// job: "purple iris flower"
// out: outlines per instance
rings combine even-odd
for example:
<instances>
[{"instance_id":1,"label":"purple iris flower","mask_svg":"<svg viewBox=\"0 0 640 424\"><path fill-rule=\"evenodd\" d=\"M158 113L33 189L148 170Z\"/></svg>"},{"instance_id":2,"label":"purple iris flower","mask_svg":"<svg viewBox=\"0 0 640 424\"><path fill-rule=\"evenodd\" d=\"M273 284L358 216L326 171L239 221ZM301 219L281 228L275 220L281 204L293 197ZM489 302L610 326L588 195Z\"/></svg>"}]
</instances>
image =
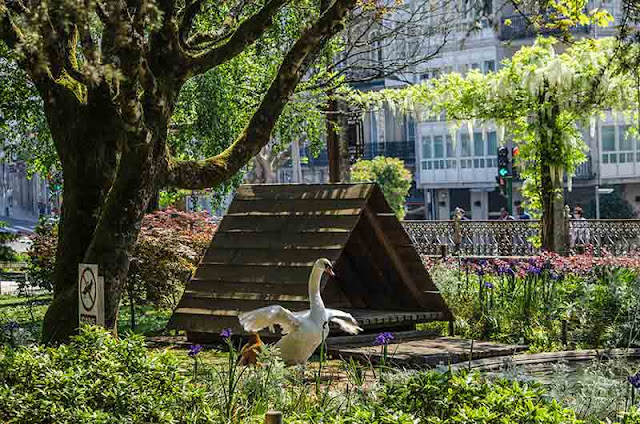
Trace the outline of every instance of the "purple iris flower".
<instances>
[{"instance_id":1,"label":"purple iris flower","mask_svg":"<svg viewBox=\"0 0 640 424\"><path fill-rule=\"evenodd\" d=\"M231 328L226 328L221 331L220 335L223 339L227 339L230 338L233 333L232 332Z\"/></svg>"},{"instance_id":2,"label":"purple iris flower","mask_svg":"<svg viewBox=\"0 0 640 424\"><path fill-rule=\"evenodd\" d=\"M476 274L479 276L483 276L485 273L484 269L483 268L479 268L476 270Z\"/></svg>"},{"instance_id":3,"label":"purple iris flower","mask_svg":"<svg viewBox=\"0 0 640 424\"><path fill-rule=\"evenodd\" d=\"M194 358L202 351L203 347L202 345L191 345L189 349L188 356Z\"/></svg>"},{"instance_id":4,"label":"purple iris flower","mask_svg":"<svg viewBox=\"0 0 640 424\"><path fill-rule=\"evenodd\" d=\"M395 339L395 338L392 333L387 332L383 332L378 335L375 340L375 344L378 345L388 345L391 341Z\"/></svg>"},{"instance_id":5,"label":"purple iris flower","mask_svg":"<svg viewBox=\"0 0 640 424\"><path fill-rule=\"evenodd\" d=\"M487 289L491 289L493 288L493 284L491 282L487 281L485 281L484 285Z\"/></svg>"},{"instance_id":6,"label":"purple iris flower","mask_svg":"<svg viewBox=\"0 0 640 424\"><path fill-rule=\"evenodd\" d=\"M498 269L498 274L501 275L513 275L514 271L513 270L510 266L500 266Z\"/></svg>"},{"instance_id":7,"label":"purple iris flower","mask_svg":"<svg viewBox=\"0 0 640 424\"><path fill-rule=\"evenodd\" d=\"M19 329L20 327L20 326L17 322L12 320L13 321L9 321L4 327L5 331L12 332Z\"/></svg>"},{"instance_id":8,"label":"purple iris flower","mask_svg":"<svg viewBox=\"0 0 640 424\"><path fill-rule=\"evenodd\" d=\"M530 273L534 275L540 275L540 274L542 270L540 267L534 266L530 266L528 270L529 272Z\"/></svg>"},{"instance_id":9,"label":"purple iris flower","mask_svg":"<svg viewBox=\"0 0 640 424\"><path fill-rule=\"evenodd\" d=\"M550 275L551 279L554 280L558 280L562 277L560 275L554 272L551 272Z\"/></svg>"},{"instance_id":10,"label":"purple iris flower","mask_svg":"<svg viewBox=\"0 0 640 424\"><path fill-rule=\"evenodd\" d=\"M636 389L640 388L640 372L639 372L634 375L629 375L627 378L629 383Z\"/></svg>"},{"instance_id":11,"label":"purple iris flower","mask_svg":"<svg viewBox=\"0 0 640 424\"><path fill-rule=\"evenodd\" d=\"M487 260L483 260L485 259L479 261L479 265L483 267L487 265Z\"/></svg>"}]
</instances>

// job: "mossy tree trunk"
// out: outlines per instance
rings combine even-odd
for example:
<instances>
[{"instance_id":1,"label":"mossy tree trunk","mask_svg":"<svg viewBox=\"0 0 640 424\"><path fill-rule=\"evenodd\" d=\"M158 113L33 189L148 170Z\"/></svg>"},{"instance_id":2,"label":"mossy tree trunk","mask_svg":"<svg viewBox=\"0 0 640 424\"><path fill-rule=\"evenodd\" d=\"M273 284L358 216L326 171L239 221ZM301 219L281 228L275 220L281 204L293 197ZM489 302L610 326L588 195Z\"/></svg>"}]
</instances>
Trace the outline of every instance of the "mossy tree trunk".
<instances>
[{"instance_id":1,"label":"mossy tree trunk","mask_svg":"<svg viewBox=\"0 0 640 424\"><path fill-rule=\"evenodd\" d=\"M145 26L148 10L114 0L94 5L103 26L99 50L89 30L88 16L63 2L52 2L45 18L40 9L31 10L19 2L11 2L8 8L0 7L0 37L12 48L21 52L20 65L26 70L42 97L49 126L63 169L64 187L53 301L45 316L42 340L48 343L64 342L78 330L77 272L79 263L96 263L105 282L105 319L107 327L116 329L121 294L124 289L133 245L137 238L143 216L151 199L164 187L199 189L214 186L234 175L268 143L272 130L286 103L314 59L331 37L341 30L343 17L356 5L356 0L334 0L302 34L290 49L256 112L234 143L219 155L202 160L177 160L171 156L167 143L167 131L180 89L187 80L235 57L262 35L272 24L274 16L288 0L269 0L257 11L232 28L221 28L228 33L219 41L220 33L190 33L203 1L188 0L183 8L174 0L156 1L161 16L154 26ZM21 49L28 44L25 34L35 35L42 44L40 49ZM85 63L78 65L76 48L82 47Z\"/></svg>"},{"instance_id":2,"label":"mossy tree trunk","mask_svg":"<svg viewBox=\"0 0 640 424\"><path fill-rule=\"evenodd\" d=\"M544 250L561 254L565 254L567 248L566 244L567 238L564 216L565 212L563 178L564 170L558 163L558 158L562 158L560 142L562 134L557 128L557 120L560 112L557 104L552 103L552 106L539 112L538 121L540 128L539 134L540 170L540 189L542 208L542 246Z\"/></svg>"}]
</instances>

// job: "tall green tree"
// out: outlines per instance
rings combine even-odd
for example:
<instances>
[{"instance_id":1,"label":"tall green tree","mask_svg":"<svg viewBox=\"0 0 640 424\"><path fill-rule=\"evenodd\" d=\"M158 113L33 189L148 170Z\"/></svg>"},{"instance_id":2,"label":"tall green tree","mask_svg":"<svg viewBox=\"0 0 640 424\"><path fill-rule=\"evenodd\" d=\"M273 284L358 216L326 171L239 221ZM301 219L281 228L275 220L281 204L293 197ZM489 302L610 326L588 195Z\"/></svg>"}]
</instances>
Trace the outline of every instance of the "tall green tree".
<instances>
[{"instance_id":1,"label":"tall green tree","mask_svg":"<svg viewBox=\"0 0 640 424\"><path fill-rule=\"evenodd\" d=\"M403 161L399 159L379 156L371 160L360 160L355 163L351 169L350 181L355 182L374 182L378 183L387 201L399 219L404 218L405 212L404 206L411 187L411 172L407 170Z\"/></svg>"},{"instance_id":2,"label":"tall green tree","mask_svg":"<svg viewBox=\"0 0 640 424\"><path fill-rule=\"evenodd\" d=\"M360 2L356 0L334 0L329 2L273 0L240 1L178 0L90 0L79 2L69 0L0 0L0 35L15 63L29 80L41 100L50 134L64 177L63 205L56 262L54 299L45 317L43 336L47 342L63 341L77 329L77 266L79 262L98 263L105 280L106 325L114 329L121 294L128 270L132 247L138 235L141 219L152 196L161 188L200 189L217 185L235 175L269 140L272 132L298 85L331 38L342 29L344 17ZM279 60L272 74L266 78L268 87L256 101L245 126L235 134L232 143L213 156L184 160L171 149L169 137L181 90L190 80L227 64L258 45L277 25L289 25L290 38L267 50L267 54L277 50Z\"/></svg>"}]
</instances>

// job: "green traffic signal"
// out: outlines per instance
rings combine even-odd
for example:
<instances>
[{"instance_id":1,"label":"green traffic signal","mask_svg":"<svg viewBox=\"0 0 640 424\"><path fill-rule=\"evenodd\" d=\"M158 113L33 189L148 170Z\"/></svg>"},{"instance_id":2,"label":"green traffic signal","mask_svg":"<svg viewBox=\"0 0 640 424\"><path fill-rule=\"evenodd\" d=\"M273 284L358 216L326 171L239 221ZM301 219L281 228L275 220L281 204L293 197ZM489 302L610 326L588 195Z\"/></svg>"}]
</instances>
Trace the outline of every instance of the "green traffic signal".
<instances>
[{"instance_id":1,"label":"green traffic signal","mask_svg":"<svg viewBox=\"0 0 640 424\"><path fill-rule=\"evenodd\" d=\"M500 168L498 172L500 176L505 177L503 176L507 176L509 171L508 170L507 168Z\"/></svg>"}]
</instances>

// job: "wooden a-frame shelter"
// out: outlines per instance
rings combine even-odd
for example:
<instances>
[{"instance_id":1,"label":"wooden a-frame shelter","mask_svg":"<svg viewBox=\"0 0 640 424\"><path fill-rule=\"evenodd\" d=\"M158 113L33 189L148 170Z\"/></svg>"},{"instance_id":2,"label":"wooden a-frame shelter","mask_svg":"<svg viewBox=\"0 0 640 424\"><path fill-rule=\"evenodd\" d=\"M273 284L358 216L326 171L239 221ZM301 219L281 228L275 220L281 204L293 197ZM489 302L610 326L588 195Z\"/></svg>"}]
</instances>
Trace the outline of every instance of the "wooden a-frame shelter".
<instances>
[{"instance_id":1,"label":"wooden a-frame shelter","mask_svg":"<svg viewBox=\"0 0 640 424\"><path fill-rule=\"evenodd\" d=\"M201 263L189 283L169 323L171 327L186 330L190 340L202 340L229 327L236 333L243 332L236 316L241 312L277 303L293 311L308 309L308 279L314 260L324 257L333 262L336 278L325 277L322 286L322 296L327 306L351 312L366 331L415 329L415 324L431 321L451 321L452 315L429 275L404 228L387 203L379 187L372 183L351 184L313 184L241 185Z\"/></svg>"}]
</instances>

